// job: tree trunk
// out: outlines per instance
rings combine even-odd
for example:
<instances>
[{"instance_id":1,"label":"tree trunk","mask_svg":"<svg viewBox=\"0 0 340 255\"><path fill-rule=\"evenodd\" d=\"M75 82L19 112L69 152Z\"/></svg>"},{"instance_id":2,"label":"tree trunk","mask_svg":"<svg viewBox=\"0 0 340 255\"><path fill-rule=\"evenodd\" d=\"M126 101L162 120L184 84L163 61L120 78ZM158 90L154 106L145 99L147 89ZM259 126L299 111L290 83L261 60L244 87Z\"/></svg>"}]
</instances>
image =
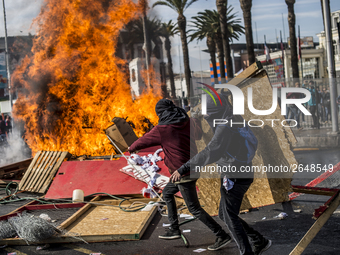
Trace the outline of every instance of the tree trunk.
<instances>
[{"instance_id":1,"label":"tree trunk","mask_svg":"<svg viewBox=\"0 0 340 255\"><path fill-rule=\"evenodd\" d=\"M179 15L177 21L178 19L178 27L180 32L182 47L183 53L184 67L187 91L188 96L189 98L192 94L193 96L191 85L190 87L191 81L191 75L189 58L189 54L187 42L186 27L186 19L184 15Z\"/></svg>"},{"instance_id":2,"label":"tree trunk","mask_svg":"<svg viewBox=\"0 0 340 255\"><path fill-rule=\"evenodd\" d=\"M174 100L176 97L175 83L174 80L173 67L171 53L171 43L169 37L166 37L165 40L165 47L167 55L168 63L167 68L168 66L168 71L170 83L171 92L171 96Z\"/></svg>"},{"instance_id":3,"label":"tree trunk","mask_svg":"<svg viewBox=\"0 0 340 255\"><path fill-rule=\"evenodd\" d=\"M225 81L225 75L224 60L223 44L222 35L220 33L216 33L215 36L215 42L217 50L217 56L219 61L219 65L221 81L223 84Z\"/></svg>"},{"instance_id":4,"label":"tree trunk","mask_svg":"<svg viewBox=\"0 0 340 255\"><path fill-rule=\"evenodd\" d=\"M288 16L289 30L290 40L291 60L292 72L293 78L299 78L298 60L297 45L296 35L295 26L295 17L294 6L295 0L285 0L288 7Z\"/></svg>"},{"instance_id":5,"label":"tree trunk","mask_svg":"<svg viewBox=\"0 0 340 255\"><path fill-rule=\"evenodd\" d=\"M233 72L232 62L231 55L228 32L226 20L226 12L227 0L216 0L217 12L218 10L220 23L222 37L223 45L223 51L225 56L227 71L228 80L230 80L234 77ZM224 60L223 62L223 68L224 66ZM221 68L221 64L220 62L220 66Z\"/></svg>"},{"instance_id":6,"label":"tree trunk","mask_svg":"<svg viewBox=\"0 0 340 255\"><path fill-rule=\"evenodd\" d=\"M253 64L256 60L255 58L254 47L252 29L252 23L251 14L252 0L240 0L241 7L243 12L243 16L244 20L245 28L246 41L248 57L249 61L249 65Z\"/></svg>"},{"instance_id":7,"label":"tree trunk","mask_svg":"<svg viewBox=\"0 0 340 255\"><path fill-rule=\"evenodd\" d=\"M216 50L216 46L215 42L213 38L209 36L207 36L207 40L206 41L208 49L210 56L211 61L213 69L214 79L214 83L216 82L217 76L216 59L216 54L215 56Z\"/></svg>"}]
</instances>

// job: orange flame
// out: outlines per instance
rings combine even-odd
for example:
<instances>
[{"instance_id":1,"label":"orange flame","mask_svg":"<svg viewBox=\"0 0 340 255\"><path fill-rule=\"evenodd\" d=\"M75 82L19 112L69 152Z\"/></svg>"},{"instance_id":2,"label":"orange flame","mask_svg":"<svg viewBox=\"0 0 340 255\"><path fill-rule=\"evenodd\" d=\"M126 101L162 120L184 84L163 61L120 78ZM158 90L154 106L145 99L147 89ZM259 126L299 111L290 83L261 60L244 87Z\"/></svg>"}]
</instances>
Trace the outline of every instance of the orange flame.
<instances>
[{"instance_id":1,"label":"orange flame","mask_svg":"<svg viewBox=\"0 0 340 255\"><path fill-rule=\"evenodd\" d=\"M47 0L35 22L38 32L33 45L31 57L26 57L20 66L13 75L14 85L19 88L18 99L15 104L13 112L15 117L24 121L26 130L25 139L34 153L39 150L64 150L77 155L107 155L114 151L103 131L113 123L109 122L115 117L129 118L126 120L134 123L137 136L141 136L148 125L144 120L149 119L151 123L156 124L158 120L154 110L155 105L160 98L150 91L134 101L131 99L130 87L127 81L128 77L121 67L126 66L126 62L115 56L117 42L120 30L131 20L137 17L140 13L140 8L130 0L111 1L103 0Z\"/></svg>"}]
</instances>

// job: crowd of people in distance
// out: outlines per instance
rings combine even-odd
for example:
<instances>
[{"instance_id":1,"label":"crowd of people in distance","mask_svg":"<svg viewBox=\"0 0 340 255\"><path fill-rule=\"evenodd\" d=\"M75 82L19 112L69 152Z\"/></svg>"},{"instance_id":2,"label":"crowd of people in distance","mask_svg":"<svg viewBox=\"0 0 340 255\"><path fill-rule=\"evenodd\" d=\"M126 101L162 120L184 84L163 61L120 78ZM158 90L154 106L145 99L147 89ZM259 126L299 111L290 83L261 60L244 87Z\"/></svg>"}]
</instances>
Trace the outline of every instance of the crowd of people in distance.
<instances>
[{"instance_id":1,"label":"crowd of people in distance","mask_svg":"<svg viewBox=\"0 0 340 255\"><path fill-rule=\"evenodd\" d=\"M312 128L319 128L320 124L324 124L328 123L332 121L331 108L331 102L330 93L327 87L322 85L318 85L312 80L304 80L304 81L301 87L309 90L311 94L310 100L304 105L309 111L312 115ZM287 106L286 117L288 119L294 119L298 122L297 127L300 131L302 128L300 118L304 124L305 122L305 115L294 105ZM287 95L290 98L301 98L305 96L301 93L291 93ZM337 97L338 113L340 116L340 95ZM295 87L299 88L301 83L295 82Z\"/></svg>"},{"instance_id":2,"label":"crowd of people in distance","mask_svg":"<svg viewBox=\"0 0 340 255\"><path fill-rule=\"evenodd\" d=\"M12 126L11 117L9 115L5 116L6 115L0 115L0 142L6 142L9 137L10 133L12 133Z\"/></svg>"}]
</instances>

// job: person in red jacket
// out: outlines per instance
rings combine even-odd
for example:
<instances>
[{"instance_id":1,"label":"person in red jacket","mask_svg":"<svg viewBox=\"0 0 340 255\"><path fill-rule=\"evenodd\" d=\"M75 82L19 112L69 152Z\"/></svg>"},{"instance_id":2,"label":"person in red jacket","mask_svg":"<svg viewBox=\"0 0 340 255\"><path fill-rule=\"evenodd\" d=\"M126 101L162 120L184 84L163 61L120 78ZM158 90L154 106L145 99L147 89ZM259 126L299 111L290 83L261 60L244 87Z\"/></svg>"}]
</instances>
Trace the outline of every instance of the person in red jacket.
<instances>
[{"instance_id":1,"label":"person in red jacket","mask_svg":"<svg viewBox=\"0 0 340 255\"><path fill-rule=\"evenodd\" d=\"M145 148L158 145L161 145L165 155L164 160L165 164L169 169L170 174L175 173L177 169L189 160L191 155L197 154L197 148L194 139L199 139L201 134L200 124L193 119L190 119L184 109L175 106L172 101L165 99L161 99L156 105L155 111L159 118L159 123L150 131L133 143L129 148L129 153ZM163 197L168 209L168 218L171 225L169 229L164 235L160 235L159 238L164 239L174 239L182 237L179 228L179 223L177 215L177 209L174 195L180 191L191 214L211 229L216 236L220 241L218 246L209 246L208 250L216 250L226 245L231 241L230 237L222 228L201 206L198 199L196 188L196 184L197 178L191 178L189 172L187 176L182 176L180 180L174 183L169 182L163 190ZM195 133L190 135L190 130Z\"/></svg>"}]
</instances>

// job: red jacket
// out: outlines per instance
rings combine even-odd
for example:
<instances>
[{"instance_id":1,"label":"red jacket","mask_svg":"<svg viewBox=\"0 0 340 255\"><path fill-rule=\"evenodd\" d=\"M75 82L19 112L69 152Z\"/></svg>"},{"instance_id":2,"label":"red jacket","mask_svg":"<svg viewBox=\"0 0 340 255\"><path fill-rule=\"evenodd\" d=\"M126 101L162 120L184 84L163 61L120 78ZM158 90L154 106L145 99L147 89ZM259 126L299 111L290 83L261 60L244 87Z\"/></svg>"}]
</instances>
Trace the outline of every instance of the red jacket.
<instances>
[{"instance_id":1,"label":"red jacket","mask_svg":"<svg viewBox=\"0 0 340 255\"><path fill-rule=\"evenodd\" d=\"M170 174L171 174L189 160L193 156L197 154L197 149L195 141L201 138L202 132L201 128L200 121L195 119L191 119L191 121L182 122L173 124L165 125L158 125L154 127L151 131L147 133L136 141L131 145L129 151L132 152L146 148L159 145L161 146L165 155L164 162L169 169Z\"/></svg>"}]
</instances>

